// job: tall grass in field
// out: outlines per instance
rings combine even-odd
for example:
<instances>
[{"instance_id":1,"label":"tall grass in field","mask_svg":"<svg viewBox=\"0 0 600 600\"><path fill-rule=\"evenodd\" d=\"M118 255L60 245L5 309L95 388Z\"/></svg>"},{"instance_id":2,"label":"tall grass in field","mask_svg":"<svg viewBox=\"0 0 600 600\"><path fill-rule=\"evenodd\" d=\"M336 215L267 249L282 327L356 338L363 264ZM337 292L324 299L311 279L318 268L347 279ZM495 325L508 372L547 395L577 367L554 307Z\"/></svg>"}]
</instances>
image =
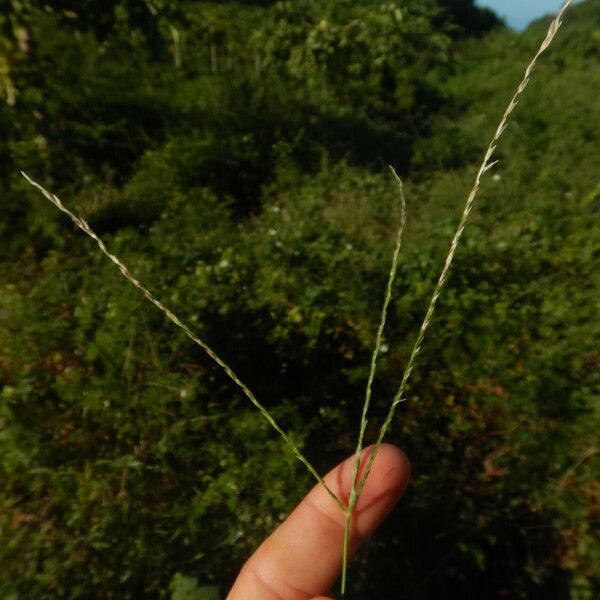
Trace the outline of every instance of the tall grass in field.
<instances>
[{"instance_id":1,"label":"tall grass in field","mask_svg":"<svg viewBox=\"0 0 600 600\"><path fill-rule=\"evenodd\" d=\"M212 359L242 391L268 422L278 433L294 454L332 498L344 515L345 526L342 559L341 594L345 594L348 569L348 550L351 533L351 518L361 494L366 484L382 442L391 425L394 414L399 404L406 400L405 391L427 332L430 326L438 301L449 275L454 258L479 191L483 176L497 163L493 158L498 141L506 129L510 118L529 82L536 64L541 55L552 43L561 25L563 16L573 0L566 0L557 16L553 19L542 43L525 70L523 77L508 104L485 152L466 202L446 258L435 287L398 387L378 435L372 452L361 476L359 477L360 456L364 447L367 420L378 357L382 347L382 338L399 258L403 230L406 217L406 206L401 179L391 169L398 185L401 204L401 219L390 269L367 382L356 446L351 489L346 503L328 486L314 467L255 395L220 356L216 353L134 276L122 261L108 250L104 243L85 221L66 208L58 197L47 190L24 173L26 180L35 187L58 209L70 217L75 225L94 240L101 252L115 264L125 278L134 286L174 324L178 327Z\"/></svg>"}]
</instances>

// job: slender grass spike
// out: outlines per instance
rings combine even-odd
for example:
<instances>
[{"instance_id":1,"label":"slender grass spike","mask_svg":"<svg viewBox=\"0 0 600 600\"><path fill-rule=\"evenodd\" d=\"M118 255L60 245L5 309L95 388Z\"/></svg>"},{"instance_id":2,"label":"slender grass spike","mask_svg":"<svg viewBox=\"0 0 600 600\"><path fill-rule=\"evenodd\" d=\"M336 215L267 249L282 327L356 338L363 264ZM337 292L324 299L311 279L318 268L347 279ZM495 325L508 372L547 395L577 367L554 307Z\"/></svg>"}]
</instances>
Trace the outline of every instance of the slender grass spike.
<instances>
[{"instance_id":1,"label":"slender grass spike","mask_svg":"<svg viewBox=\"0 0 600 600\"><path fill-rule=\"evenodd\" d=\"M77 216L64 206L59 198L48 191L22 171L23 177L36 188L59 210L67 215L77 227L94 240L102 253L115 264L123 276L135 287L173 323L178 327L213 360L242 391L267 421L279 434L298 459L325 490L344 514L345 521L342 560L341 594L343 598L346 593L348 569L348 550L351 533L351 517L366 483L383 440L390 427L398 405L406 400L406 387L432 319L440 295L448 278L451 266L478 193L483 175L498 162L492 160L498 141L506 129L508 121L529 81L539 57L551 44L562 23L562 17L574 0L566 0L559 12L550 24L547 34L533 58L526 68L524 75L502 116L477 172L473 186L468 196L457 228L450 244L450 248L423 319L396 393L392 401L362 475L358 477L360 458L363 447L372 390L387 312L392 296L392 289L397 267L406 210L402 182L392 168L392 172L399 186L401 201L401 220L389 275L366 388L353 467L352 483L347 507L327 484L300 450L248 387L218 355L135 277L120 259L111 253L85 220Z\"/></svg>"}]
</instances>

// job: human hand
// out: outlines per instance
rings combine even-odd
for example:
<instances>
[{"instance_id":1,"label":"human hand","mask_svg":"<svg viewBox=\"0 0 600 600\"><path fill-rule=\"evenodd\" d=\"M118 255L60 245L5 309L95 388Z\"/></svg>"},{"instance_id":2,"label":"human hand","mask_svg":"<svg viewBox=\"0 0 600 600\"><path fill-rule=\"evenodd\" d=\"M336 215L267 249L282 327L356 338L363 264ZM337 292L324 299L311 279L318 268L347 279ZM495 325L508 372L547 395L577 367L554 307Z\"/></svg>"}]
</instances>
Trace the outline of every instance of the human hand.
<instances>
[{"instance_id":1,"label":"human hand","mask_svg":"<svg viewBox=\"0 0 600 600\"><path fill-rule=\"evenodd\" d=\"M342 545L344 529L344 514L321 485L317 484L289 516L256 551L243 567L226 600L332 600L319 594L327 593L339 575L342 563ZM410 466L406 455L395 446L383 444L376 458L371 472L353 514L351 530L350 553L354 553L365 538L369 536L384 519L404 492L410 480ZM325 482L346 505L351 484L354 457L349 457L324 477ZM361 459L361 472L373 448L369 447L363 451Z\"/></svg>"}]
</instances>

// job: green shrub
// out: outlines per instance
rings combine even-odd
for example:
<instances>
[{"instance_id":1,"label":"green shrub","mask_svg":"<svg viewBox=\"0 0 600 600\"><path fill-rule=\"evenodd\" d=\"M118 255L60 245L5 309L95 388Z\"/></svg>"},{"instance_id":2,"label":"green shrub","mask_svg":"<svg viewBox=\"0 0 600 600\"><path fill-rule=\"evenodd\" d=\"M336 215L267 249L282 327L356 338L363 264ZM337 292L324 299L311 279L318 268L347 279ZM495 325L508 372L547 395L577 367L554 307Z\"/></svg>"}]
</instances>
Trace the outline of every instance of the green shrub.
<instances>
[{"instance_id":1,"label":"green shrub","mask_svg":"<svg viewBox=\"0 0 600 600\"><path fill-rule=\"evenodd\" d=\"M473 140L487 139L540 34L535 25L521 37L502 28L477 39L436 28L438 16L413 2L396 38L368 47L363 36L396 27L390 7L361 1L329 15L332 4L306 3L306 20L295 19L284 7L185 2L151 20L142 9L124 20L107 16L102 27L35 9L14 17L31 34L29 55L2 29L17 104L1 108L2 155L10 158L0 172L3 247L0 272L0 596L11 598L158 598L215 585L224 591L249 553L308 489L309 477L238 390L180 333L120 279L119 273L18 179L16 167L34 171L106 235L107 243L149 287L231 363L321 472L352 451L364 383L398 215L396 189L380 165L385 160L416 167L406 182L409 218L367 435L373 439L397 385L474 170ZM541 64L500 150L499 177L487 180L410 385L408 403L395 419L391 440L403 446L413 461L414 485L397 511L360 554L352 575L353 597L593 598L599 585L597 531L598 328L597 324L598 192L598 58L589 45L597 32L597 1L575 8L556 49ZM175 66L169 23L182 32L181 67ZM350 28L349 49L341 43L355 12L365 18L366 33ZM367 75L344 84L348 54ZM390 89L385 58L406 62ZM282 37L260 52L280 18ZM211 39L217 47L217 70L211 71ZM422 63L403 55L423 48ZM291 60L310 51L315 61ZM434 102L419 101L433 87ZM294 71L300 86L285 83Z\"/></svg>"}]
</instances>

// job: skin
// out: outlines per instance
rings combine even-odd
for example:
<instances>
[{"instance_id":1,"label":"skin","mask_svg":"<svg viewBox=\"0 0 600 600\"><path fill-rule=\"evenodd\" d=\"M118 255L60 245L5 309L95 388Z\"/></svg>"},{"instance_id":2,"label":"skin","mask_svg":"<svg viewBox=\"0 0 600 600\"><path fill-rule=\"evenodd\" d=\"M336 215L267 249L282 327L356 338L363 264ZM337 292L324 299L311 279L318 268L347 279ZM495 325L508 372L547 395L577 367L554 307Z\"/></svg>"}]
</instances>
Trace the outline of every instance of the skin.
<instances>
[{"instance_id":1,"label":"skin","mask_svg":"<svg viewBox=\"0 0 600 600\"><path fill-rule=\"evenodd\" d=\"M261 545L243 567L226 600L333 600L326 595L339 576L342 562L342 546L344 526L344 514L321 486L317 485L312 490L277 529ZM381 523L405 491L410 481L410 464L405 454L395 446L383 444L378 454L366 485L356 507L352 520L350 550L353 555L360 545ZM352 482L353 457L349 457L323 478L345 505ZM365 449L361 457L361 471L372 450L371 446Z\"/></svg>"}]
</instances>

